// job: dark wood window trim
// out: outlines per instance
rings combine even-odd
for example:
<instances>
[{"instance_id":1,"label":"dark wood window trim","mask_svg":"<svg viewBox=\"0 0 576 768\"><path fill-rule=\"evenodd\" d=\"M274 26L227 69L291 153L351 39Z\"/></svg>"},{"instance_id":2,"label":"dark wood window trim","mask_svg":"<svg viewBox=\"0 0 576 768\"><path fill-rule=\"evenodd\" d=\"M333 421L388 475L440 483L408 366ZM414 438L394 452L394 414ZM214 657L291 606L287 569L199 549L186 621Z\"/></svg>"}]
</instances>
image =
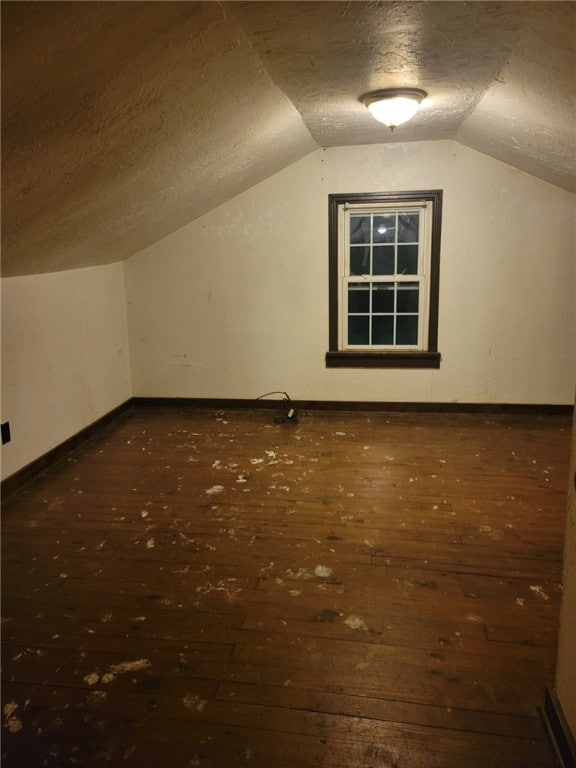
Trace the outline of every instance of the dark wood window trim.
<instances>
[{"instance_id":1,"label":"dark wood window trim","mask_svg":"<svg viewBox=\"0 0 576 768\"><path fill-rule=\"evenodd\" d=\"M329 350L326 354L326 367L352 367L439 368L441 356L438 350L438 320L439 298L440 256L442 210L442 190L420 190L388 193L357 193L329 195ZM433 202L432 218L428 338L427 349L423 351L411 352L354 351L340 350L338 344L340 313L338 298L339 264L338 243L339 230L338 225L338 215L340 207L346 204L410 203L423 200Z\"/></svg>"},{"instance_id":2,"label":"dark wood window trim","mask_svg":"<svg viewBox=\"0 0 576 768\"><path fill-rule=\"evenodd\" d=\"M360 352L350 351L327 351L326 356L326 367L334 367L393 368L440 368L441 353L424 351L412 352L374 352L364 351Z\"/></svg>"}]
</instances>

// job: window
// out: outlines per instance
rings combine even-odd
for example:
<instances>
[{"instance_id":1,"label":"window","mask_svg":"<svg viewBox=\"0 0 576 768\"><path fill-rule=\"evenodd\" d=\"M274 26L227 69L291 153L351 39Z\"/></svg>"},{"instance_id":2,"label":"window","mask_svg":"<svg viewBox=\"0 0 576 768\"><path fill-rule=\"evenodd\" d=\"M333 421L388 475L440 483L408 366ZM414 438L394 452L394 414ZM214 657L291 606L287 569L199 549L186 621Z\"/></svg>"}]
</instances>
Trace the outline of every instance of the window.
<instances>
[{"instance_id":1,"label":"window","mask_svg":"<svg viewBox=\"0 0 576 768\"><path fill-rule=\"evenodd\" d=\"M383 194L339 194L329 196L329 230L330 348L326 355L326 366L331 367L404 367L439 368L440 356L437 347L439 264L442 190Z\"/></svg>"}]
</instances>

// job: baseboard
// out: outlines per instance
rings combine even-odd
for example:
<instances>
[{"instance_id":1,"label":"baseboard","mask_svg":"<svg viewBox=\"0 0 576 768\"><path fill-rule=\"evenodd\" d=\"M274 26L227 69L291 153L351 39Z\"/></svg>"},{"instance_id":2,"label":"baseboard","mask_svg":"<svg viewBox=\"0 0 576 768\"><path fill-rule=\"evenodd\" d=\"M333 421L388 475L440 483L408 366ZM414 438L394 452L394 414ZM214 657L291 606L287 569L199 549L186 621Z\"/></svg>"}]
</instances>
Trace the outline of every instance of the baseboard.
<instances>
[{"instance_id":1,"label":"baseboard","mask_svg":"<svg viewBox=\"0 0 576 768\"><path fill-rule=\"evenodd\" d=\"M133 406L133 399L131 398L126 401L58 445L2 481L0 485L0 489L3 499L18 490L47 469L52 466L89 439L110 425L130 410Z\"/></svg>"},{"instance_id":2,"label":"baseboard","mask_svg":"<svg viewBox=\"0 0 576 768\"><path fill-rule=\"evenodd\" d=\"M503 404L459 403L455 402L443 403L415 402L358 401L292 400L293 405L302 410L373 411L388 412L510 414L515 415L555 415L570 416L574 408L573 404ZM136 405L150 407L174 407L206 409L259 409L276 408L284 393L280 393L274 398L261 399L231 398L133 397L132 402Z\"/></svg>"},{"instance_id":3,"label":"baseboard","mask_svg":"<svg viewBox=\"0 0 576 768\"><path fill-rule=\"evenodd\" d=\"M541 714L549 737L556 754L559 764L563 768L576 768L576 744L563 712L561 704L554 690L548 687L545 689L545 699L543 708Z\"/></svg>"}]
</instances>

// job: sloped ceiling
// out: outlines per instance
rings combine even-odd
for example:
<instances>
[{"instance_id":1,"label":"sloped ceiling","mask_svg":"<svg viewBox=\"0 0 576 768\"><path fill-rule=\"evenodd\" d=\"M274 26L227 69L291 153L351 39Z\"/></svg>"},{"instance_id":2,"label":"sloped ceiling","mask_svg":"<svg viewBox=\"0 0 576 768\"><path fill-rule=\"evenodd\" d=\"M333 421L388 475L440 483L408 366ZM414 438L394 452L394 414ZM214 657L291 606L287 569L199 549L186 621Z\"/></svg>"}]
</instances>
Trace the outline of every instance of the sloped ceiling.
<instances>
[{"instance_id":1,"label":"sloped ceiling","mask_svg":"<svg viewBox=\"0 0 576 768\"><path fill-rule=\"evenodd\" d=\"M109 263L124 259L321 146L440 139L454 139L565 189L575 190L576 126L576 3L570 2L127 2L2 2L2 274L7 277ZM393 133L373 120L358 97L369 90L402 85L423 88L430 95L415 119Z\"/></svg>"}]
</instances>

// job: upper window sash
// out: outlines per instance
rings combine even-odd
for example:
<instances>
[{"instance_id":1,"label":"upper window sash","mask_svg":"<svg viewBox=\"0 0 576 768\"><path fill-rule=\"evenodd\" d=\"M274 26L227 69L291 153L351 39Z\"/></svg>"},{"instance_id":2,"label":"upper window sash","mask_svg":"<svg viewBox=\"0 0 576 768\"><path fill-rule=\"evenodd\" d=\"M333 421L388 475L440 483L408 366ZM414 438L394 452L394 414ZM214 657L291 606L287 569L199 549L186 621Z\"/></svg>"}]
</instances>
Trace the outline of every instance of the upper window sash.
<instances>
[{"instance_id":1,"label":"upper window sash","mask_svg":"<svg viewBox=\"0 0 576 768\"><path fill-rule=\"evenodd\" d=\"M416 274L420 276L427 277L429 273L431 238L431 229L430 224L432 213L432 203L424 201L418 206L411 204L392 204L369 206L364 205L350 206L341 206L338 211L339 243L338 250L339 272L340 276L352 276L350 265L350 218L349 211L353 209L355 215L363 213L370 216L375 210L387 210L406 214L412 211L420 213L419 220L418 253L418 266ZM404 278L403 273L396 272L390 274L397 274L399 278ZM383 277L372 273L365 273L377 277ZM386 245L386 243L379 243L375 245ZM370 245L374 245L371 238Z\"/></svg>"}]
</instances>

